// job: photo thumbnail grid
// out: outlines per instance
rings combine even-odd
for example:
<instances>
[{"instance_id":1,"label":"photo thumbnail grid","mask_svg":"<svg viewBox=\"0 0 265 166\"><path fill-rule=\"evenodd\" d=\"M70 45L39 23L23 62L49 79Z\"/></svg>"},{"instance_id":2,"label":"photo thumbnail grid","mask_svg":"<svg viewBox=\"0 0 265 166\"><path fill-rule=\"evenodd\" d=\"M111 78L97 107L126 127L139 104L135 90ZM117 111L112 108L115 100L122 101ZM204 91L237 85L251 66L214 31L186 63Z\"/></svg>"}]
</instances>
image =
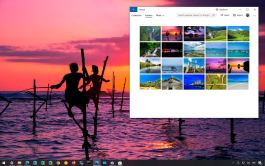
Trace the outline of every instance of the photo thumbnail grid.
<instances>
[{"instance_id":1,"label":"photo thumbnail grid","mask_svg":"<svg viewBox=\"0 0 265 166\"><path fill-rule=\"evenodd\" d=\"M249 70L249 26L140 26L140 55L139 59L140 67L140 89L147 90L154 90L158 89L167 90L248 90Z\"/></svg>"}]
</instances>

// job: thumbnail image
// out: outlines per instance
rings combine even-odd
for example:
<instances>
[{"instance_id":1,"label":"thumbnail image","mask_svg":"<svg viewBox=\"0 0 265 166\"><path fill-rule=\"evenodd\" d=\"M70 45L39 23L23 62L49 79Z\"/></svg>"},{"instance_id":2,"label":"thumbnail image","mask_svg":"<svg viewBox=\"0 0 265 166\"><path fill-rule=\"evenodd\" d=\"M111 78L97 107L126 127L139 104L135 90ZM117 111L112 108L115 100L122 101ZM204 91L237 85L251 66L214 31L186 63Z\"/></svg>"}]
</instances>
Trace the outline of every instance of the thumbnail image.
<instances>
[{"instance_id":1,"label":"thumbnail image","mask_svg":"<svg viewBox=\"0 0 265 166\"><path fill-rule=\"evenodd\" d=\"M206 40L209 41L226 41L226 26L207 26L206 29Z\"/></svg>"},{"instance_id":2,"label":"thumbnail image","mask_svg":"<svg viewBox=\"0 0 265 166\"><path fill-rule=\"evenodd\" d=\"M224 58L207 58L206 61L206 73L226 73L226 59Z\"/></svg>"},{"instance_id":3,"label":"thumbnail image","mask_svg":"<svg viewBox=\"0 0 265 166\"><path fill-rule=\"evenodd\" d=\"M227 82L226 79L226 75L224 74L207 74L206 77L206 89L208 89L221 90L226 89Z\"/></svg>"},{"instance_id":4,"label":"thumbnail image","mask_svg":"<svg viewBox=\"0 0 265 166\"><path fill-rule=\"evenodd\" d=\"M182 73L182 67L183 59L181 58L162 58L162 72L165 73Z\"/></svg>"},{"instance_id":5,"label":"thumbnail image","mask_svg":"<svg viewBox=\"0 0 265 166\"><path fill-rule=\"evenodd\" d=\"M140 56L143 57L160 57L161 55L160 56L161 49L160 42L140 42Z\"/></svg>"},{"instance_id":6,"label":"thumbnail image","mask_svg":"<svg viewBox=\"0 0 265 166\"><path fill-rule=\"evenodd\" d=\"M182 42L178 43L172 42L163 42L162 45L162 57L182 57L182 55L183 47Z\"/></svg>"},{"instance_id":7,"label":"thumbnail image","mask_svg":"<svg viewBox=\"0 0 265 166\"><path fill-rule=\"evenodd\" d=\"M226 42L207 42L206 45L206 57L226 57Z\"/></svg>"},{"instance_id":8,"label":"thumbnail image","mask_svg":"<svg viewBox=\"0 0 265 166\"><path fill-rule=\"evenodd\" d=\"M165 90L178 90L183 88L183 80L182 75L162 75L162 89Z\"/></svg>"},{"instance_id":9,"label":"thumbnail image","mask_svg":"<svg viewBox=\"0 0 265 166\"><path fill-rule=\"evenodd\" d=\"M204 41L204 33L205 29L204 26L184 26L184 40L187 41Z\"/></svg>"},{"instance_id":10,"label":"thumbnail image","mask_svg":"<svg viewBox=\"0 0 265 166\"><path fill-rule=\"evenodd\" d=\"M184 58L184 73L204 73L205 64L204 62L204 58Z\"/></svg>"},{"instance_id":11,"label":"thumbnail image","mask_svg":"<svg viewBox=\"0 0 265 166\"><path fill-rule=\"evenodd\" d=\"M140 41L160 41L160 36L161 38L160 31L161 31L160 28L161 30L160 26L141 26L140 29Z\"/></svg>"},{"instance_id":12,"label":"thumbnail image","mask_svg":"<svg viewBox=\"0 0 265 166\"><path fill-rule=\"evenodd\" d=\"M184 89L204 89L204 75L184 75Z\"/></svg>"},{"instance_id":13,"label":"thumbnail image","mask_svg":"<svg viewBox=\"0 0 265 166\"><path fill-rule=\"evenodd\" d=\"M161 89L161 82L160 75L140 75L140 89L147 90L152 90Z\"/></svg>"},{"instance_id":14,"label":"thumbnail image","mask_svg":"<svg viewBox=\"0 0 265 166\"><path fill-rule=\"evenodd\" d=\"M230 58L228 60L228 73L249 73L249 59L247 58L238 58L234 59Z\"/></svg>"},{"instance_id":15,"label":"thumbnail image","mask_svg":"<svg viewBox=\"0 0 265 166\"><path fill-rule=\"evenodd\" d=\"M233 90L244 90L248 89L248 75L228 75L228 89Z\"/></svg>"},{"instance_id":16,"label":"thumbnail image","mask_svg":"<svg viewBox=\"0 0 265 166\"><path fill-rule=\"evenodd\" d=\"M204 57L205 46L204 42L184 42L184 56L187 57Z\"/></svg>"},{"instance_id":17,"label":"thumbnail image","mask_svg":"<svg viewBox=\"0 0 265 166\"><path fill-rule=\"evenodd\" d=\"M140 73L161 73L161 62L160 58L140 58Z\"/></svg>"},{"instance_id":18,"label":"thumbnail image","mask_svg":"<svg viewBox=\"0 0 265 166\"><path fill-rule=\"evenodd\" d=\"M249 41L249 26L229 26L228 29L228 41Z\"/></svg>"},{"instance_id":19,"label":"thumbnail image","mask_svg":"<svg viewBox=\"0 0 265 166\"><path fill-rule=\"evenodd\" d=\"M165 41L181 41L182 39L182 27L180 26L163 26L162 29L162 40Z\"/></svg>"},{"instance_id":20,"label":"thumbnail image","mask_svg":"<svg viewBox=\"0 0 265 166\"><path fill-rule=\"evenodd\" d=\"M228 57L249 57L249 42L228 42Z\"/></svg>"}]
</instances>

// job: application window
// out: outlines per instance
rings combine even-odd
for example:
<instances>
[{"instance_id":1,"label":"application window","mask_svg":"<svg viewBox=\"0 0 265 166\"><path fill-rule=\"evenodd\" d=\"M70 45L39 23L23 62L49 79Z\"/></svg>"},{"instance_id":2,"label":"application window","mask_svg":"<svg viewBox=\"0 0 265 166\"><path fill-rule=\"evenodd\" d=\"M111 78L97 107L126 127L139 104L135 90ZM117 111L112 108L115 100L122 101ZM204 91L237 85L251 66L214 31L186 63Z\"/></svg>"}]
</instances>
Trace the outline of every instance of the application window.
<instances>
[{"instance_id":1,"label":"application window","mask_svg":"<svg viewBox=\"0 0 265 166\"><path fill-rule=\"evenodd\" d=\"M130 14L130 115L131 118L238 118L258 118L258 113L258 26L258 7L166 7L130 7Z\"/></svg>"}]
</instances>

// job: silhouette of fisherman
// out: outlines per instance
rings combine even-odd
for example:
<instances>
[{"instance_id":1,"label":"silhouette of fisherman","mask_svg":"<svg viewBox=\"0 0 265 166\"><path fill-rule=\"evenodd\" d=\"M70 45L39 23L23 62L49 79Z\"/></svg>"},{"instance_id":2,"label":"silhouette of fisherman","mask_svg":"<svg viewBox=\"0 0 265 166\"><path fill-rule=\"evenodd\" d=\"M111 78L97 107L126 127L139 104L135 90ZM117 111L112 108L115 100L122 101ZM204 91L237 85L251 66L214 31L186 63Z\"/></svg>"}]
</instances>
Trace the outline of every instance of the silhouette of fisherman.
<instances>
[{"instance_id":1,"label":"silhouette of fisherman","mask_svg":"<svg viewBox=\"0 0 265 166\"><path fill-rule=\"evenodd\" d=\"M93 101L96 108L97 110L98 108L97 94L100 90L100 82L101 80L105 82L109 82L111 80L106 80L106 79L99 75L98 74L98 66L94 65L92 65L92 70L93 74L89 76L87 81L85 85L86 86L90 84L92 81L92 87L88 90L86 95L87 97L87 102L88 104L91 98L92 98ZM83 88L83 84L82 86L79 87L82 88Z\"/></svg>"},{"instance_id":2,"label":"silhouette of fisherman","mask_svg":"<svg viewBox=\"0 0 265 166\"><path fill-rule=\"evenodd\" d=\"M70 69L71 73L66 74L63 78L61 82L59 84L53 85L52 84L51 89L56 89L60 88L66 81L65 98L66 102L69 104L68 113L69 116L73 118L73 114L71 110L72 107L75 106L81 109L85 106L86 103L84 94L78 90L78 86L81 79L88 79L88 74L86 70L87 69L82 69L85 70L86 76L84 77L82 73L78 72L79 68L77 63L71 63L70 65Z\"/></svg>"}]
</instances>

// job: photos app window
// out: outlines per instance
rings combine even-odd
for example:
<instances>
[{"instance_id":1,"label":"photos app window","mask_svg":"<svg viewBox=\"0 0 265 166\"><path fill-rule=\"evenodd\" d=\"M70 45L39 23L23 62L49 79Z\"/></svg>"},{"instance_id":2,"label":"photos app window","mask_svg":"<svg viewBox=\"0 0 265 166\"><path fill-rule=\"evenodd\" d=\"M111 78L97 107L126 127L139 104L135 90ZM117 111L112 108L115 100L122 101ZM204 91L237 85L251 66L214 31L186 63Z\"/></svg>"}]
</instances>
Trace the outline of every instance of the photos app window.
<instances>
[{"instance_id":1,"label":"photos app window","mask_svg":"<svg viewBox=\"0 0 265 166\"><path fill-rule=\"evenodd\" d=\"M130 18L130 91L131 95L130 106L130 117L135 118L246 118L258 118L258 113L258 7L253 7L249 8L231 7L216 8L212 7L198 7L194 8L176 7L131 7Z\"/></svg>"}]
</instances>

